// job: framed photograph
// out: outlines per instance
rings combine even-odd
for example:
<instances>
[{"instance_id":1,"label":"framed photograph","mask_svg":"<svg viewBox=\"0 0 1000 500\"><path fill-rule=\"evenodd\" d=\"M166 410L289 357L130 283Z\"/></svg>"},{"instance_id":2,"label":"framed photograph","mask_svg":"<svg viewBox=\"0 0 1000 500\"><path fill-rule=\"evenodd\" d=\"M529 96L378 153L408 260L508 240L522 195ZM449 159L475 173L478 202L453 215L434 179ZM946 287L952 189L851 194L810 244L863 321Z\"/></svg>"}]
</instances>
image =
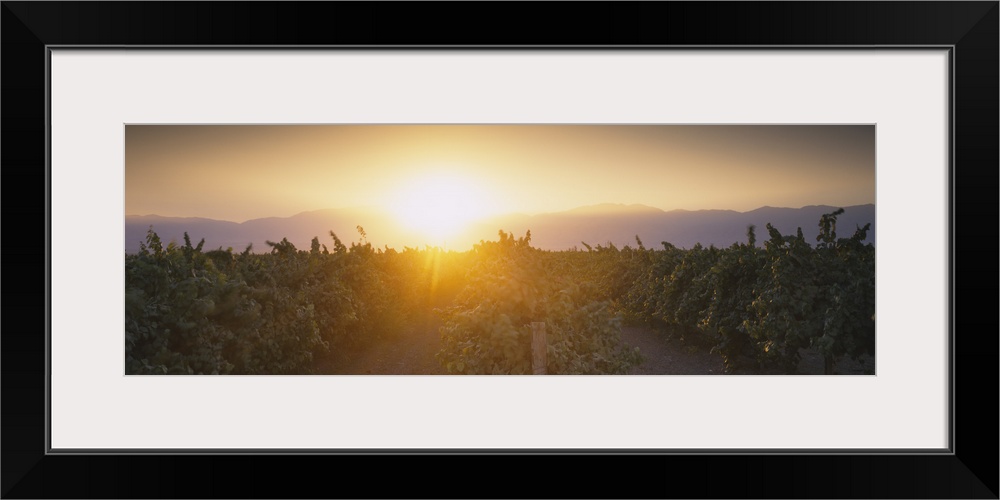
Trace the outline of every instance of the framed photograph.
<instances>
[{"instance_id":1,"label":"framed photograph","mask_svg":"<svg viewBox=\"0 0 1000 500\"><path fill-rule=\"evenodd\" d=\"M4 106L5 165L19 191L45 188L44 208L18 203L8 215L45 212L44 227L28 223L15 244L45 240L44 278L33 303L20 296L7 303L46 318L42 329L8 328L4 341L4 496L302 497L309 487L278 479L308 461L358 472L375 464L404 468L423 459L466 475L482 468L487 454L501 476L518 460L588 455L587 477L635 462L678 471L678 489L605 480L575 491L604 496L997 498L996 428L980 428L970 415L996 417L995 393L997 344L995 315L971 310L971 295L997 289L988 262L979 227L996 228L998 3L638 4L611 8L641 28L603 40L575 28L531 46L493 32L441 41L401 21L454 10L443 5L210 3L113 4L9 2L3 7L5 104L45 96L34 106ZM655 368L632 350L658 330L676 345ZM392 484L348 487L346 496L419 496L436 490ZM395 34L323 28L316 18L376 20ZM244 484L246 454L275 474ZM618 285L660 294L628 302L604 288ZM587 4L570 9L602 25L607 13ZM517 482L498 485L488 496L521 496ZM679 19L716 18L705 31L693 32ZM762 472L778 468L803 481L777 481ZM740 483L710 478L761 470ZM393 352L371 348L369 337L393 346ZM739 23L748 18L767 20L751 29ZM78 469L97 471L81 486Z\"/></svg>"},{"instance_id":2,"label":"framed photograph","mask_svg":"<svg viewBox=\"0 0 1000 500\"><path fill-rule=\"evenodd\" d=\"M876 360L876 125L872 124L441 124L129 124L124 132L125 375L875 375ZM423 65L448 64L457 54L425 52L405 55ZM647 67L684 65L686 55L675 58L650 57L639 64ZM335 68L348 61L323 56L307 64ZM370 54L373 63L395 65L380 54ZM600 57L588 61L588 72L603 62Z\"/></svg>"}]
</instances>

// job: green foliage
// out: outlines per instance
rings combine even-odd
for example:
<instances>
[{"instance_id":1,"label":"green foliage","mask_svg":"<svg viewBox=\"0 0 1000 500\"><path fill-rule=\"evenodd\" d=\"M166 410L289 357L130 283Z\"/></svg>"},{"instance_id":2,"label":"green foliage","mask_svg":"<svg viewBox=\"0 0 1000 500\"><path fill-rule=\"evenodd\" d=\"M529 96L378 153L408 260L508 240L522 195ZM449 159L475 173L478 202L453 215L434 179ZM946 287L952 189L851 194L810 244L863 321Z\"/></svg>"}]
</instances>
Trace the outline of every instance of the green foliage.
<instances>
[{"instance_id":1,"label":"green foliage","mask_svg":"<svg viewBox=\"0 0 1000 500\"><path fill-rule=\"evenodd\" d=\"M445 322L441 329L443 347L437 357L450 373L477 374L532 374L531 356L532 322L545 322L547 341L547 374L602 374L625 373L638 359L638 353L620 347L620 319L612 314L609 302L598 300L598 288L593 282L579 280L580 271L564 253L555 254L530 248L530 232L518 239L501 231L499 241L482 242L473 249L474 260L468 273L469 284L458 297L456 305L442 312Z\"/></svg>"},{"instance_id":2,"label":"green foliage","mask_svg":"<svg viewBox=\"0 0 1000 500\"><path fill-rule=\"evenodd\" d=\"M716 334L714 350L722 355L727 371L736 372L756 369L758 365L758 352L766 350L768 346L761 347L761 341L752 335L754 313L753 304L763 280L765 256L755 245L755 232L752 226L748 231L748 244L736 244L720 254L718 259L709 271L706 282L708 287L714 291L701 323L702 328L710 335Z\"/></svg>"},{"instance_id":3,"label":"green foliage","mask_svg":"<svg viewBox=\"0 0 1000 500\"><path fill-rule=\"evenodd\" d=\"M160 239L151 228L138 254L126 256L125 308L126 374L263 374L308 373L317 359L335 349L369 342L405 323L406 311L396 306L404 289L390 270L396 255L373 251L371 244L352 244L349 250L334 234L335 253L321 251L316 239L308 252L298 250L286 239L266 243L272 248L270 254L250 254L250 248L236 256L231 249L202 252L203 241L194 247L186 234L184 247L170 246L164 249Z\"/></svg>"},{"instance_id":4,"label":"green foliage","mask_svg":"<svg viewBox=\"0 0 1000 500\"><path fill-rule=\"evenodd\" d=\"M244 308L239 297L247 291L241 283L230 280L215 268L213 260L191 246L189 238L185 234L185 246L181 248L172 245L164 249L157 235L150 230L145 243L138 254L126 257L125 320L126 373L192 374L197 373L220 374L230 372L236 367L224 357L224 351L234 339L237 331L252 320L252 312Z\"/></svg>"},{"instance_id":5,"label":"green foliage","mask_svg":"<svg viewBox=\"0 0 1000 500\"><path fill-rule=\"evenodd\" d=\"M840 213L836 211L828 234L825 230L818 238L821 242L817 247L818 258L825 272L823 276L826 292L821 310L822 326L821 333L812 344L824 354L828 372L833 360L845 355L856 360L865 354L875 354L875 250L872 245L863 243L871 224L858 228L852 237L835 239L835 216Z\"/></svg>"},{"instance_id":6,"label":"green foliage","mask_svg":"<svg viewBox=\"0 0 1000 500\"><path fill-rule=\"evenodd\" d=\"M603 257L594 266L603 270L606 297L617 305L625 316L663 327L671 336L697 347L709 347L721 356L730 373L796 373L801 349L812 348L825 355L828 374L835 360L845 356L858 359L865 354L875 354L875 246L863 243L870 225L858 229L851 238L836 238L836 222L843 209L822 216L817 246L809 246L799 229L795 235L783 235L768 223L768 239L759 249L754 226L747 229L748 244L736 244L724 250L698 245L689 250L680 250L664 241L663 250L649 251L640 246L639 250L621 251L599 249L587 253ZM616 282L616 276L633 283Z\"/></svg>"},{"instance_id":7,"label":"green foliage","mask_svg":"<svg viewBox=\"0 0 1000 500\"><path fill-rule=\"evenodd\" d=\"M689 347L718 353L729 373L795 373L802 348L814 349L824 356L828 373L836 361L875 353L875 248L863 242L871 226L859 227L849 239L836 237L838 211L821 216L816 246L805 241L800 230L794 235L783 235L768 223L768 239L759 247L754 227L748 227L747 242L722 249L697 245L685 251L664 241L661 249L646 248L637 236L635 248L583 244L587 251L545 252L530 246L530 232L519 239L500 230L498 241L483 241L468 252L446 252L437 248L375 249L361 226L357 227L361 241L346 245L331 230L332 252L315 237L307 250L299 250L286 239L267 242L269 253L253 254L251 245L236 255L231 248L203 251L204 239L195 246L185 233L183 245L165 245L151 227L137 254L125 255L125 365L128 374L263 374L306 373L334 355L441 321L441 349L436 356L449 373L484 374L531 374L531 322L545 322L549 374L625 374L640 358L637 352L621 347L621 326L625 321L658 327Z\"/></svg>"},{"instance_id":8,"label":"green foliage","mask_svg":"<svg viewBox=\"0 0 1000 500\"><path fill-rule=\"evenodd\" d=\"M821 269L815 257L815 250L807 244L799 229L796 236L783 236L768 223L767 227L771 238L765 244L765 253L768 266L762 275L758 293L751 304L756 316L747 321L747 329L751 338L757 347L758 366L790 374L796 370L800 357L799 350L809 346L812 340L818 335L821 324L817 312L821 305L823 285L819 278Z\"/></svg>"}]
</instances>

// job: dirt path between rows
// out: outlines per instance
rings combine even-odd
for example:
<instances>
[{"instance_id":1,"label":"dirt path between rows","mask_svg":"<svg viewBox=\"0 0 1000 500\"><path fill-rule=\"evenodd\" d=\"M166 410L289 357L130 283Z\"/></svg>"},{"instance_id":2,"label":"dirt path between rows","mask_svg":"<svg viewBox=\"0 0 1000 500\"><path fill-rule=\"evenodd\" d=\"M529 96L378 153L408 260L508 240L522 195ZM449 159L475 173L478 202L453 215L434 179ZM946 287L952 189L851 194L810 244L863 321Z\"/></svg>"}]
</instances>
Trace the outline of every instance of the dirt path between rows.
<instances>
[{"instance_id":1,"label":"dirt path between rows","mask_svg":"<svg viewBox=\"0 0 1000 500\"><path fill-rule=\"evenodd\" d=\"M629 374L640 375L711 375L724 373L724 367L720 356L691 348L682 344L678 341L671 341L662 333L649 328L637 327L622 327L622 342L631 347L639 347L644 362L632 368Z\"/></svg>"},{"instance_id":2,"label":"dirt path between rows","mask_svg":"<svg viewBox=\"0 0 1000 500\"><path fill-rule=\"evenodd\" d=\"M377 344L336 355L318 364L315 373L335 375L442 375L447 373L434 356L440 349L439 320L417 325L408 332L398 334ZM629 348L639 347L644 362L631 368L630 375L711 375L724 374L724 367L720 356L686 346L679 341L670 339L663 333L649 328L639 327L623 327L621 335L623 343ZM874 358L866 357L859 362L843 359L835 367L835 373L849 375L868 375L876 373ZM797 374L823 374L823 359L815 352L803 350Z\"/></svg>"},{"instance_id":3,"label":"dirt path between rows","mask_svg":"<svg viewBox=\"0 0 1000 500\"><path fill-rule=\"evenodd\" d=\"M430 322L407 333L401 333L382 342L335 357L317 367L317 373L341 375L427 375L447 374L434 355L440 350L440 337L437 323ZM668 341L664 335L648 328L626 327L622 329L622 341L630 348L639 347L644 362L632 368L629 374L642 375L703 375L724 373L720 356L691 350L677 342Z\"/></svg>"},{"instance_id":4,"label":"dirt path between rows","mask_svg":"<svg viewBox=\"0 0 1000 500\"><path fill-rule=\"evenodd\" d=\"M326 363L317 368L317 373L337 375L435 375L447 373L434 356L440 349L440 335L438 331L440 320L432 320L415 326L409 331L398 333L380 342L333 357Z\"/></svg>"}]
</instances>

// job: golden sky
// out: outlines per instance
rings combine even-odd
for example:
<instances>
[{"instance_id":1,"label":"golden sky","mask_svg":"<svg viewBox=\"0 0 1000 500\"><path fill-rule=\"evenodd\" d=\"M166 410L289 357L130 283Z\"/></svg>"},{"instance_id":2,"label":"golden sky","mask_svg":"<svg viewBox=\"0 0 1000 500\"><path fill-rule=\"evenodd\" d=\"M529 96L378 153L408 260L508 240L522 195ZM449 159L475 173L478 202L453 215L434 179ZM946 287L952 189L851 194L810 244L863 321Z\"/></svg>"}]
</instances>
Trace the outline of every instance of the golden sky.
<instances>
[{"instance_id":1,"label":"golden sky","mask_svg":"<svg viewBox=\"0 0 1000 500\"><path fill-rule=\"evenodd\" d=\"M330 208L376 207L404 214L427 200L443 200L436 209L453 212L458 205L466 206L463 217L513 212L533 214L604 203L642 204L666 210L730 209L744 212L764 206L797 207L808 205L848 206L875 202L875 126L767 125L726 126L626 125L128 125L125 129L125 214L202 217L240 222L260 217L287 217L300 212Z\"/></svg>"}]
</instances>

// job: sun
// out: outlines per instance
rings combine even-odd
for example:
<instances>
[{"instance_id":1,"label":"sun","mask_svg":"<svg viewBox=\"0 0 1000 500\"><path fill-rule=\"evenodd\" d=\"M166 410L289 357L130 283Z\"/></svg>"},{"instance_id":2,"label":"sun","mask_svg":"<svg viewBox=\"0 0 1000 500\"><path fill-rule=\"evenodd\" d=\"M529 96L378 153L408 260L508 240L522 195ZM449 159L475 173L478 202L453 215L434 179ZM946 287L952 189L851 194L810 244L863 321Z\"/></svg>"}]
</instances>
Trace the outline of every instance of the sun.
<instances>
[{"instance_id":1,"label":"sun","mask_svg":"<svg viewBox=\"0 0 1000 500\"><path fill-rule=\"evenodd\" d=\"M468 223L486 215L490 209L490 199L480 184L468 178L453 174L426 174L405 182L396 192L391 204L392 212L406 227L433 240L429 243L438 244L462 231Z\"/></svg>"}]
</instances>

